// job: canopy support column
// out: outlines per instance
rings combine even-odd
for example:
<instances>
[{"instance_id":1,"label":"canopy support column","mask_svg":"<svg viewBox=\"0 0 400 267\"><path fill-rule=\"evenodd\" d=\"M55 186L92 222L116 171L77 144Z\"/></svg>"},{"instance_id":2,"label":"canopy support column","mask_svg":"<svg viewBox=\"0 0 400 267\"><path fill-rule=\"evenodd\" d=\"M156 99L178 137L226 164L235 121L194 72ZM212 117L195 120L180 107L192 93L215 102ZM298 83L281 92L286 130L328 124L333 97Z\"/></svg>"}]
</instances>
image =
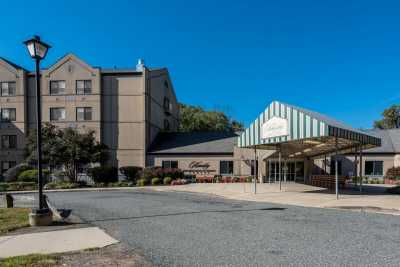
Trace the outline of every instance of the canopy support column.
<instances>
[{"instance_id":1,"label":"canopy support column","mask_svg":"<svg viewBox=\"0 0 400 267\"><path fill-rule=\"evenodd\" d=\"M362 189L363 177L363 159L362 148L362 144L360 147L359 153L361 154L359 155L360 161L360 171L359 175L360 179L359 184L359 189L360 193L362 193Z\"/></svg>"},{"instance_id":2,"label":"canopy support column","mask_svg":"<svg viewBox=\"0 0 400 267\"><path fill-rule=\"evenodd\" d=\"M257 157L257 150L255 145L254 150L254 163L253 167L254 171L254 194L258 193L257 192L257 178L258 174Z\"/></svg>"},{"instance_id":3,"label":"canopy support column","mask_svg":"<svg viewBox=\"0 0 400 267\"><path fill-rule=\"evenodd\" d=\"M335 187L336 199L339 199L339 195L338 180L338 139L336 136L335 141Z\"/></svg>"},{"instance_id":4,"label":"canopy support column","mask_svg":"<svg viewBox=\"0 0 400 267\"><path fill-rule=\"evenodd\" d=\"M279 168L278 167L279 175L279 188L281 191L282 187L282 181L281 177L282 179L281 174L282 170L281 165L281 148L279 145L279 164L278 162L279 166L278 164Z\"/></svg>"},{"instance_id":5,"label":"canopy support column","mask_svg":"<svg viewBox=\"0 0 400 267\"><path fill-rule=\"evenodd\" d=\"M271 183L271 168L272 170L271 165L271 161L272 160L268 159L268 182Z\"/></svg>"},{"instance_id":6,"label":"canopy support column","mask_svg":"<svg viewBox=\"0 0 400 267\"><path fill-rule=\"evenodd\" d=\"M357 158L358 154L357 156L358 150L358 146L356 146L355 149L354 167L355 184L355 186L357 186L358 180L358 156Z\"/></svg>"}]
</instances>

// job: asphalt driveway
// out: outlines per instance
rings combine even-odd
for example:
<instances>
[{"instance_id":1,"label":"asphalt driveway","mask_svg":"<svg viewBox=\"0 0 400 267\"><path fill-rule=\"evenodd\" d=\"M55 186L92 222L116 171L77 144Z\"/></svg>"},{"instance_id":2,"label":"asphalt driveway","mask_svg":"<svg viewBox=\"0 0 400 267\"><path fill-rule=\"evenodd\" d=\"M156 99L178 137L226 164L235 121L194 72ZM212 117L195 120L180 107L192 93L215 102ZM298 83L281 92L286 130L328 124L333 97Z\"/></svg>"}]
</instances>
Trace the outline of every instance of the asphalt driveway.
<instances>
[{"instance_id":1,"label":"asphalt driveway","mask_svg":"<svg viewBox=\"0 0 400 267\"><path fill-rule=\"evenodd\" d=\"M275 204L235 201L191 193L159 192L144 189L132 191L72 192L47 193L51 199L59 208L72 208L73 212L84 220L105 229L108 233L142 255L156 266L315 266L400 266L400 217L389 215L279 205Z\"/></svg>"}]
</instances>

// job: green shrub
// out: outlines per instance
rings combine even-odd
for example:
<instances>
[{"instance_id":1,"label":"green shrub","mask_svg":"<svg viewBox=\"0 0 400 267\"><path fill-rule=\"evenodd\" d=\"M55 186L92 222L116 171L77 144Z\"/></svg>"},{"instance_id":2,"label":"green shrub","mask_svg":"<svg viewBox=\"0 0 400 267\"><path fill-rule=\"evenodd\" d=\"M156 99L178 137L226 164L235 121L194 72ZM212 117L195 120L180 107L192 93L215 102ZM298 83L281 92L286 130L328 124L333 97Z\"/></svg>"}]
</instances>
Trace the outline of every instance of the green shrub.
<instances>
[{"instance_id":1,"label":"green shrub","mask_svg":"<svg viewBox=\"0 0 400 267\"><path fill-rule=\"evenodd\" d=\"M0 183L0 191L21 191L36 190L37 188L37 183L33 182L13 182L9 183Z\"/></svg>"},{"instance_id":2,"label":"green shrub","mask_svg":"<svg viewBox=\"0 0 400 267\"><path fill-rule=\"evenodd\" d=\"M154 178L152 178L151 183L153 185L157 185L161 183L161 182L160 178L156 177Z\"/></svg>"},{"instance_id":3,"label":"green shrub","mask_svg":"<svg viewBox=\"0 0 400 267\"><path fill-rule=\"evenodd\" d=\"M38 172L38 170L36 169L29 169L31 170L26 170L20 173L18 177L18 181L21 182L37 182ZM47 169L41 171L45 180L47 180L48 177L50 173L49 170L45 170Z\"/></svg>"},{"instance_id":4,"label":"green shrub","mask_svg":"<svg viewBox=\"0 0 400 267\"><path fill-rule=\"evenodd\" d=\"M252 182L253 181L253 177L252 176L248 176L247 178L246 176L246 182Z\"/></svg>"},{"instance_id":5,"label":"green shrub","mask_svg":"<svg viewBox=\"0 0 400 267\"><path fill-rule=\"evenodd\" d=\"M24 171L34 169L33 167L25 163L21 163L9 169L5 172L2 174L5 182L12 182L17 181L19 175Z\"/></svg>"},{"instance_id":6,"label":"green shrub","mask_svg":"<svg viewBox=\"0 0 400 267\"><path fill-rule=\"evenodd\" d=\"M165 177L163 180L163 184L166 185L170 185L172 181L172 178L170 177Z\"/></svg>"},{"instance_id":7,"label":"green shrub","mask_svg":"<svg viewBox=\"0 0 400 267\"><path fill-rule=\"evenodd\" d=\"M8 186L9 188L8 183L2 183L4 182L0 183L0 192L8 191Z\"/></svg>"},{"instance_id":8,"label":"green shrub","mask_svg":"<svg viewBox=\"0 0 400 267\"><path fill-rule=\"evenodd\" d=\"M108 184L109 187L128 187L133 186L133 183L128 181L119 181L117 182Z\"/></svg>"},{"instance_id":9,"label":"green shrub","mask_svg":"<svg viewBox=\"0 0 400 267\"><path fill-rule=\"evenodd\" d=\"M44 187L44 189L68 189L79 188L80 186L81 185L77 183L73 183L66 181L55 181L53 182L47 183Z\"/></svg>"},{"instance_id":10,"label":"green shrub","mask_svg":"<svg viewBox=\"0 0 400 267\"><path fill-rule=\"evenodd\" d=\"M139 186L145 186L147 184L147 180L142 178L142 179L137 180L137 181L136 185Z\"/></svg>"},{"instance_id":11,"label":"green shrub","mask_svg":"<svg viewBox=\"0 0 400 267\"><path fill-rule=\"evenodd\" d=\"M134 182L139 178L139 174L140 174L143 168L134 166L124 166L119 168L120 172L127 177L128 180Z\"/></svg>"},{"instance_id":12,"label":"green shrub","mask_svg":"<svg viewBox=\"0 0 400 267\"><path fill-rule=\"evenodd\" d=\"M88 175L92 178L95 183L104 183L106 184L119 181L118 180L118 170L116 167L110 166L101 166L97 167L93 167L88 170Z\"/></svg>"}]
</instances>

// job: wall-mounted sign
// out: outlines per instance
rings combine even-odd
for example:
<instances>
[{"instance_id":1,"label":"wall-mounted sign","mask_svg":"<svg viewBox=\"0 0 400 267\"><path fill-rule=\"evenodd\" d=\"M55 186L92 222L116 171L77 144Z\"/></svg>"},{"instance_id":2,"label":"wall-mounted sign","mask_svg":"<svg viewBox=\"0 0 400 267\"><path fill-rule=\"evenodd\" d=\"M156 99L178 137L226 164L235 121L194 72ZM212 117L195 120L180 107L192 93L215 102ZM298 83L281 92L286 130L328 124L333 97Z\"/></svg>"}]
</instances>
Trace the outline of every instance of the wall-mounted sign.
<instances>
[{"instance_id":1,"label":"wall-mounted sign","mask_svg":"<svg viewBox=\"0 0 400 267\"><path fill-rule=\"evenodd\" d=\"M189 168L192 169L201 169L205 170L209 168L210 166L210 164L208 163L204 163L200 161L193 161L189 164Z\"/></svg>"},{"instance_id":2,"label":"wall-mounted sign","mask_svg":"<svg viewBox=\"0 0 400 267\"><path fill-rule=\"evenodd\" d=\"M288 124L288 120L283 118L277 117L273 117L267 121L262 125L261 134L261 138L264 139L276 137L285 136L289 135Z\"/></svg>"}]
</instances>

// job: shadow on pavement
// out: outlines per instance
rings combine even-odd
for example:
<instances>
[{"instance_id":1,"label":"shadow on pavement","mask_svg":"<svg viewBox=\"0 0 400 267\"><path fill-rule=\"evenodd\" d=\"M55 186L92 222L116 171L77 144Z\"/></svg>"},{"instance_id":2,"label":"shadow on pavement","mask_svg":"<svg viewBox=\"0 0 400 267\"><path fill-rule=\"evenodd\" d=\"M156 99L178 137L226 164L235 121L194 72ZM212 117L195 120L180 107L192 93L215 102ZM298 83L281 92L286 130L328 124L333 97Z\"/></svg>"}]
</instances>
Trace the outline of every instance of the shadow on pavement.
<instances>
[{"instance_id":1,"label":"shadow on pavement","mask_svg":"<svg viewBox=\"0 0 400 267\"><path fill-rule=\"evenodd\" d=\"M204 211L182 212L178 213L160 214L151 215L137 216L127 217L113 218L90 220L85 221L86 223L101 222L109 221L130 220L147 218L164 217L172 216L189 215L193 214L210 213L228 213L239 212L260 211L282 211L288 209L286 208L276 207L272 207L270 208L266 208L248 209L226 210L208 210Z\"/></svg>"}]
</instances>

